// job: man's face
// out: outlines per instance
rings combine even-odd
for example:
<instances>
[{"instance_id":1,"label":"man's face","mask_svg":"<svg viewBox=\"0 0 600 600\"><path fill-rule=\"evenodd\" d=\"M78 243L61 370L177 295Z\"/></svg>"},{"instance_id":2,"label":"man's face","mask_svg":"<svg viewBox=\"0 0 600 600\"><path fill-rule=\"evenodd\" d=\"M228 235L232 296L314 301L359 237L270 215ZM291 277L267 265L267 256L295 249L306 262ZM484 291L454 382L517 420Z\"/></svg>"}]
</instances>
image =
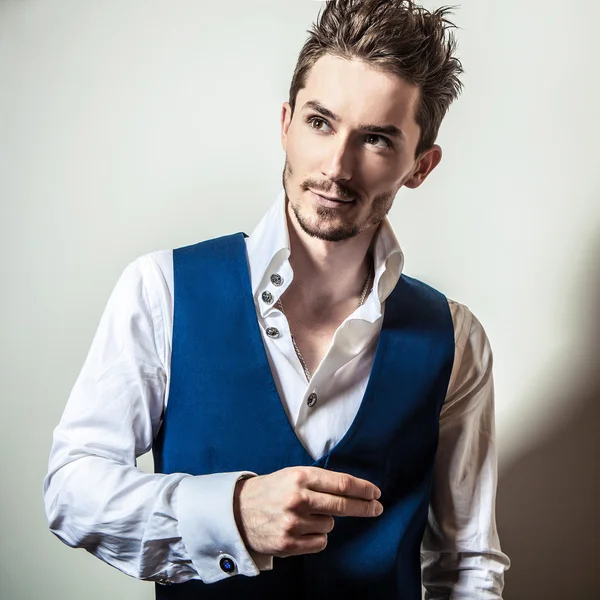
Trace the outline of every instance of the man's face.
<instances>
[{"instance_id":1,"label":"man's face","mask_svg":"<svg viewBox=\"0 0 600 600\"><path fill-rule=\"evenodd\" d=\"M441 150L437 146L423 159L414 155L421 131L414 119L420 90L397 76L378 71L358 60L348 61L326 54L315 63L308 76L305 87L298 92L293 119L290 104L284 103L282 113L282 143L286 156L283 183L290 207L301 228L313 237L329 241L338 241L350 238L379 223L387 214L401 185L416 188L441 159Z\"/></svg>"}]
</instances>

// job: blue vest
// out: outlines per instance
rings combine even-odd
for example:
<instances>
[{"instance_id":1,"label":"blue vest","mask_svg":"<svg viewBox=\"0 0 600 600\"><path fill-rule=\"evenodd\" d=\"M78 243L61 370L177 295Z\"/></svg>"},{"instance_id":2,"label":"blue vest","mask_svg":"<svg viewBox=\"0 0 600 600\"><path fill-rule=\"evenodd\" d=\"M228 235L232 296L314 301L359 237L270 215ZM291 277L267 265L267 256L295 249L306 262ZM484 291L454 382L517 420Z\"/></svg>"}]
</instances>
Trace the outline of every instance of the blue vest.
<instances>
[{"instance_id":1,"label":"blue vest","mask_svg":"<svg viewBox=\"0 0 600 600\"><path fill-rule=\"evenodd\" d=\"M315 462L295 435L276 388L259 329L251 287L244 236L237 233L173 251L174 280L174 319L169 400L161 429L154 444L155 470L163 473L182 472L195 475L246 470L263 475L290 466L314 466L350 474L371 481L381 489L384 513L376 518L337 518L326 549L320 553L274 560L274 568L255 577L237 575L209 585L196 580L155 589L158 600L227 599L293 600L351 598L421 600L420 545L427 519L439 426L439 414L446 395L454 358L454 328L446 297L424 283L403 275L386 303L384 320L367 389L355 419L337 446Z\"/></svg>"}]
</instances>

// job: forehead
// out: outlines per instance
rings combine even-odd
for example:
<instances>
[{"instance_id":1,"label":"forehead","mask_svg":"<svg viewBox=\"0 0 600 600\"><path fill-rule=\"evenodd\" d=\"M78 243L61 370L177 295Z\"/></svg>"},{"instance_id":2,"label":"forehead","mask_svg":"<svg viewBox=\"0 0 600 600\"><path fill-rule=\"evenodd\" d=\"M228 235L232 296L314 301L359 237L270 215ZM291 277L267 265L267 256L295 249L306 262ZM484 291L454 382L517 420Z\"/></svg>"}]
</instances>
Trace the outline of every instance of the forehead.
<instances>
[{"instance_id":1,"label":"forehead","mask_svg":"<svg viewBox=\"0 0 600 600\"><path fill-rule=\"evenodd\" d=\"M348 60L326 54L314 64L306 79L305 87L298 92L296 104L300 110L306 101L316 100L341 117L349 126L359 123L368 123L384 125L393 124L403 130L405 134L418 133L418 127L414 119L415 110L419 97L418 87L393 74L378 70L357 59Z\"/></svg>"}]
</instances>

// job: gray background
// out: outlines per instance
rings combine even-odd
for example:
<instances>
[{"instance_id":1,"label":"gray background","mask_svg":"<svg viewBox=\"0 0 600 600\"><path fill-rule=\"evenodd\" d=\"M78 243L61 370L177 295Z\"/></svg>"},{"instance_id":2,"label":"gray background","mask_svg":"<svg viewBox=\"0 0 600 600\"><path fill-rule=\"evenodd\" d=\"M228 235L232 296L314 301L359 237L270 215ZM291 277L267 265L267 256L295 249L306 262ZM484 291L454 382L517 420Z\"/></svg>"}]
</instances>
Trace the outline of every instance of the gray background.
<instances>
[{"instance_id":1,"label":"gray background","mask_svg":"<svg viewBox=\"0 0 600 600\"><path fill-rule=\"evenodd\" d=\"M130 579L83 552L68 549L47 531L40 493L53 431L84 359L108 295L124 267L140 254L241 230L250 232L279 189L284 156L279 143L279 119L298 52L322 3L305 0L264 0L223 2L136 0L0 0L0 176L2 280L1 306L0 457L1 480L0 593L1 599L151 599L152 585ZM503 548L512 559L505 599L598 599L592 584L598 557L598 436L600 377L600 170L598 166L599 51L593 42L600 16L599 3L515 0L500 3L466 0L457 12L461 58L466 69L464 95L452 108L439 135L445 159L422 188L400 191L390 217L406 256L406 272L432 284L472 309L487 329L495 355L500 483L497 514Z\"/></svg>"}]
</instances>

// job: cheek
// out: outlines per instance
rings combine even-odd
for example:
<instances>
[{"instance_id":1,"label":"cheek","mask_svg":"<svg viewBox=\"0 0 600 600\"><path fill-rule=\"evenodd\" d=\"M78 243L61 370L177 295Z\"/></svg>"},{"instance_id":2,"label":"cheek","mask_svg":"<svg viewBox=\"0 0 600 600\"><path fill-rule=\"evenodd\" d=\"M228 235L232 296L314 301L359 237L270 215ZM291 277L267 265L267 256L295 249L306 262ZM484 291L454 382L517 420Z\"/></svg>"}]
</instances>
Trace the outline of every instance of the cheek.
<instances>
[{"instance_id":1,"label":"cheek","mask_svg":"<svg viewBox=\"0 0 600 600\"><path fill-rule=\"evenodd\" d=\"M388 189L403 179L410 171L413 165L413 162L404 151L397 151L385 155L376 153L373 151L365 150L357 164L357 167L363 179L369 183L371 187L377 187L382 190Z\"/></svg>"},{"instance_id":2,"label":"cheek","mask_svg":"<svg viewBox=\"0 0 600 600\"><path fill-rule=\"evenodd\" d=\"M369 195L379 195L388 193L392 189L398 187L401 176L397 168L392 168L388 165L379 164L373 164L366 168L361 170L361 178L364 183L365 189L369 190Z\"/></svg>"},{"instance_id":3,"label":"cheek","mask_svg":"<svg viewBox=\"0 0 600 600\"><path fill-rule=\"evenodd\" d=\"M295 140L293 144L289 144L286 156L288 163L292 166L295 177L303 179L308 178L319 178L321 172L320 163L315 151L310 146L303 144L301 140Z\"/></svg>"},{"instance_id":4,"label":"cheek","mask_svg":"<svg viewBox=\"0 0 600 600\"><path fill-rule=\"evenodd\" d=\"M410 161L403 159L397 159L391 158L387 164L381 163L371 170L368 176L373 186L375 193L385 193L391 189L399 189L407 178L411 175L412 165Z\"/></svg>"}]
</instances>

